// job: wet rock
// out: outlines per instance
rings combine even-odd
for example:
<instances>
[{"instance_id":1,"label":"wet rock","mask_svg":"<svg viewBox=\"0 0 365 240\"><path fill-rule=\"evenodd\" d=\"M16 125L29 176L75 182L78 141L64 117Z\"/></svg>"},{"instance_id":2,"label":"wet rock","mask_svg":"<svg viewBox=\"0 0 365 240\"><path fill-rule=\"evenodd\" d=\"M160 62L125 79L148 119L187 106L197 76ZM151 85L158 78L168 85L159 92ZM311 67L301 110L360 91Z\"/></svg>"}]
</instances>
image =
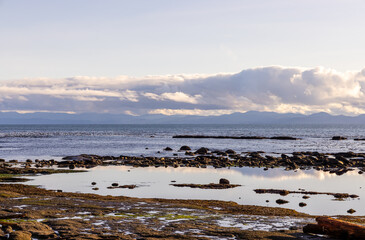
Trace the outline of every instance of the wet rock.
<instances>
[{"instance_id":1,"label":"wet rock","mask_svg":"<svg viewBox=\"0 0 365 240\"><path fill-rule=\"evenodd\" d=\"M338 136L334 136L333 135L332 140L346 140L347 138L346 137Z\"/></svg>"},{"instance_id":2,"label":"wet rock","mask_svg":"<svg viewBox=\"0 0 365 240\"><path fill-rule=\"evenodd\" d=\"M9 234L9 240L32 240L31 236L33 235L29 232L25 231L15 231L17 232L13 232Z\"/></svg>"},{"instance_id":3,"label":"wet rock","mask_svg":"<svg viewBox=\"0 0 365 240\"><path fill-rule=\"evenodd\" d=\"M222 178L219 180L219 184L230 184L230 181L224 178Z\"/></svg>"},{"instance_id":4,"label":"wet rock","mask_svg":"<svg viewBox=\"0 0 365 240\"><path fill-rule=\"evenodd\" d=\"M94 187L94 188L91 189L95 191L99 190L99 188L98 187Z\"/></svg>"},{"instance_id":5,"label":"wet rock","mask_svg":"<svg viewBox=\"0 0 365 240\"><path fill-rule=\"evenodd\" d=\"M18 224L18 226L20 229L21 230L26 231L31 233L32 237L40 238L44 239L43 238L55 237L56 235L52 229L47 225L40 222L34 221L25 221L27 222L22 222Z\"/></svg>"},{"instance_id":6,"label":"wet rock","mask_svg":"<svg viewBox=\"0 0 365 240\"><path fill-rule=\"evenodd\" d=\"M282 199L278 199L277 198L276 203L280 205L282 204L286 204L290 202Z\"/></svg>"},{"instance_id":7,"label":"wet rock","mask_svg":"<svg viewBox=\"0 0 365 240\"><path fill-rule=\"evenodd\" d=\"M207 154L209 150L208 148L202 147L200 148L196 151L194 152L197 154Z\"/></svg>"},{"instance_id":8,"label":"wet rock","mask_svg":"<svg viewBox=\"0 0 365 240\"><path fill-rule=\"evenodd\" d=\"M111 185L114 187L116 187L120 184L116 183L113 183Z\"/></svg>"},{"instance_id":9,"label":"wet rock","mask_svg":"<svg viewBox=\"0 0 365 240\"><path fill-rule=\"evenodd\" d=\"M356 212L356 210L355 210L351 208L351 209L348 210L347 213L352 214Z\"/></svg>"},{"instance_id":10,"label":"wet rock","mask_svg":"<svg viewBox=\"0 0 365 240\"><path fill-rule=\"evenodd\" d=\"M69 167L69 169L75 169L75 165L74 164L70 164Z\"/></svg>"},{"instance_id":11,"label":"wet rock","mask_svg":"<svg viewBox=\"0 0 365 240\"><path fill-rule=\"evenodd\" d=\"M301 198L305 199L309 199L311 197L309 196L305 195Z\"/></svg>"},{"instance_id":12,"label":"wet rock","mask_svg":"<svg viewBox=\"0 0 365 240\"><path fill-rule=\"evenodd\" d=\"M195 154L193 152L187 151L186 150L185 155L190 156L194 156Z\"/></svg>"},{"instance_id":13,"label":"wet rock","mask_svg":"<svg viewBox=\"0 0 365 240\"><path fill-rule=\"evenodd\" d=\"M180 151L189 151L192 149L188 146L185 145L180 147Z\"/></svg>"},{"instance_id":14,"label":"wet rock","mask_svg":"<svg viewBox=\"0 0 365 240\"><path fill-rule=\"evenodd\" d=\"M298 140L298 138L296 138L288 136L274 136L276 137L272 137L269 139L280 140Z\"/></svg>"},{"instance_id":15,"label":"wet rock","mask_svg":"<svg viewBox=\"0 0 365 240\"><path fill-rule=\"evenodd\" d=\"M226 189L233 188L241 186L242 185L234 184L217 184L212 183L208 184L169 184L176 187L188 187L192 188L209 189Z\"/></svg>"},{"instance_id":16,"label":"wet rock","mask_svg":"<svg viewBox=\"0 0 365 240\"><path fill-rule=\"evenodd\" d=\"M304 207L308 205L307 204L303 202L300 202L299 205L300 207Z\"/></svg>"},{"instance_id":17,"label":"wet rock","mask_svg":"<svg viewBox=\"0 0 365 240\"><path fill-rule=\"evenodd\" d=\"M91 185L96 185L97 183L96 182L92 182Z\"/></svg>"},{"instance_id":18,"label":"wet rock","mask_svg":"<svg viewBox=\"0 0 365 240\"><path fill-rule=\"evenodd\" d=\"M225 153L230 154L236 154L236 152L234 150L230 149L229 149L225 151Z\"/></svg>"},{"instance_id":19,"label":"wet rock","mask_svg":"<svg viewBox=\"0 0 365 240\"><path fill-rule=\"evenodd\" d=\"M13 232L13 230L11 226L3 226L3 229L2 230L6 233L8 234L9 233Z\"/></svg>"},{"instance_id":20,"label":"wet rock","mask_svg":"<svg viewBox=\"0 0 365 240\"><path fill-rule=\"evenodd\" d=\"M172 151L173 149L169 147L167 147L162 150L166 151Z\"/></svg>"}]
</instances>

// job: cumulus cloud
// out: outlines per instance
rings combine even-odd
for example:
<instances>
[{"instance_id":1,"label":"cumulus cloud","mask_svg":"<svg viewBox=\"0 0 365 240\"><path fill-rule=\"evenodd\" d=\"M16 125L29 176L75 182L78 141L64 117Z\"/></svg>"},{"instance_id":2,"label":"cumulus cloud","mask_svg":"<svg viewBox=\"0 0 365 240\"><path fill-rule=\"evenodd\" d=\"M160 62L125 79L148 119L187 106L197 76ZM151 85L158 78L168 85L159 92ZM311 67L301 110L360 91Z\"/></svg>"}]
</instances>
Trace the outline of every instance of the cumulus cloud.
<instances>
[{"instance_id":1,"label":"cumulus cloud","mask_svg":"<svg viewBox=\"0 0 365 240\"><path fill-rule=\"evenodd\" d=\"M334 114L344 114L351 115L365 113L365 69L358 72L338 72L334 70L319 67L311 69L272 66L248 69L235 73L229 73L209 75L172 75L137 77L120 76L113 78L82 76L60 79L26 79L0 82L0 110L5 111L33 111L76 112L100 112L136 114L158 114L173 115L177 114L190 115L216 115L253 110L282 112L310 113L323 111Z\"/></svg>"}]
</instances>

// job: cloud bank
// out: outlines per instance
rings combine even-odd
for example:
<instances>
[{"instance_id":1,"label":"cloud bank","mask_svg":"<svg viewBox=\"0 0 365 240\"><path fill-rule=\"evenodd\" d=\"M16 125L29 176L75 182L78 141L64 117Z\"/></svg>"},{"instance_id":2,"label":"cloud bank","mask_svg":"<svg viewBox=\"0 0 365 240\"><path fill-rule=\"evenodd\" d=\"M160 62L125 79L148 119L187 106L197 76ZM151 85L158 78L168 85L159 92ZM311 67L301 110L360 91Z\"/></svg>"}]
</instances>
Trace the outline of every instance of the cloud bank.
<instances>
[{"instance_id":1,"label":"cloud bank","mask_svg":"<svg viewBox=\"0 0 365 240\"><path fill-rule=\"evenodd\" d=\"M113 78L81 76L61 79L25 79L0 82L0 111L37 112L64 112L81 113L86 112L109 113L124 113L133 115L150 114L158 114L173 115L177 114L190 115L217 115L254 110L259 111L271 111L283 113L291 112L308 114L321 111L336 114L354 115L365 113L365 69L358 72L338 72L334 70L319 67L311 69L281 67L273 66L248 69L232 74L198 75L176 75L148 76L140 78L122 76Z\"/></svg>"}]
</instances>

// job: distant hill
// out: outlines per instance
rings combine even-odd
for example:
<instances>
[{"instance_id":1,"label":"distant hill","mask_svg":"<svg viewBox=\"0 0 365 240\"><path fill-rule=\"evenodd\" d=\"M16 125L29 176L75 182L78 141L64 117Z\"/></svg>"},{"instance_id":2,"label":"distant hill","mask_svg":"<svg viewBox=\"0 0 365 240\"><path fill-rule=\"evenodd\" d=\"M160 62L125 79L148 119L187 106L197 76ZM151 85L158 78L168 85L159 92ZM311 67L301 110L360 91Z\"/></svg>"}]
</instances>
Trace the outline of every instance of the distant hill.
<instances>
[{"instance_id":1,"label":"distant hill","mask_svg":"<svg viewBox=\"0 0 365 240\"><path fill-rule=\"evenodd\" d=\"M138 116L134 116L123 114L104 114L90 113L76 114L54 113L33 113L21 114L13 112L0 112L0 124L365 124L365 115L352 116L336 115L336 116L321 112L310 115L287 113L249 111L245 113L236 113L218 116L202 116L180 115L168 116L159 114L155 114Z\"/></svg>"}]
</instances>

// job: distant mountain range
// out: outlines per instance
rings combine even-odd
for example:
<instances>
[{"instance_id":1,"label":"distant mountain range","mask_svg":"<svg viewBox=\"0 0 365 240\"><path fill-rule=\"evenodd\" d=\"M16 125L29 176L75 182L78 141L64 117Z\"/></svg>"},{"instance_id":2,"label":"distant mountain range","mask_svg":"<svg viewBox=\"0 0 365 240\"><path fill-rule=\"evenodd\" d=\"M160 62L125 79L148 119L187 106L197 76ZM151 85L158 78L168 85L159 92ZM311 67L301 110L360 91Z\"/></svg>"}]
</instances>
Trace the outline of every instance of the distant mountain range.
<instances>
[{"instance_id":1,"label":"distant mountain range","mask_svg":"<svg viewBox=\"0 0 365 240\"><path fill-rule=\"evenodd\" d=\"M104 114L90 113L76 114L54 113L33 113L21 114L13 112L0 112L0 124L365 124L365 114L352 117L351 116L337 115L336 116L321 112L310 115L287 113L264 112L250 111L245 113L236 113L218 116L202 116L180 115L169 116L163 115L150 115L134 116L123 114Z\"/></svg>"}]
</instances>

